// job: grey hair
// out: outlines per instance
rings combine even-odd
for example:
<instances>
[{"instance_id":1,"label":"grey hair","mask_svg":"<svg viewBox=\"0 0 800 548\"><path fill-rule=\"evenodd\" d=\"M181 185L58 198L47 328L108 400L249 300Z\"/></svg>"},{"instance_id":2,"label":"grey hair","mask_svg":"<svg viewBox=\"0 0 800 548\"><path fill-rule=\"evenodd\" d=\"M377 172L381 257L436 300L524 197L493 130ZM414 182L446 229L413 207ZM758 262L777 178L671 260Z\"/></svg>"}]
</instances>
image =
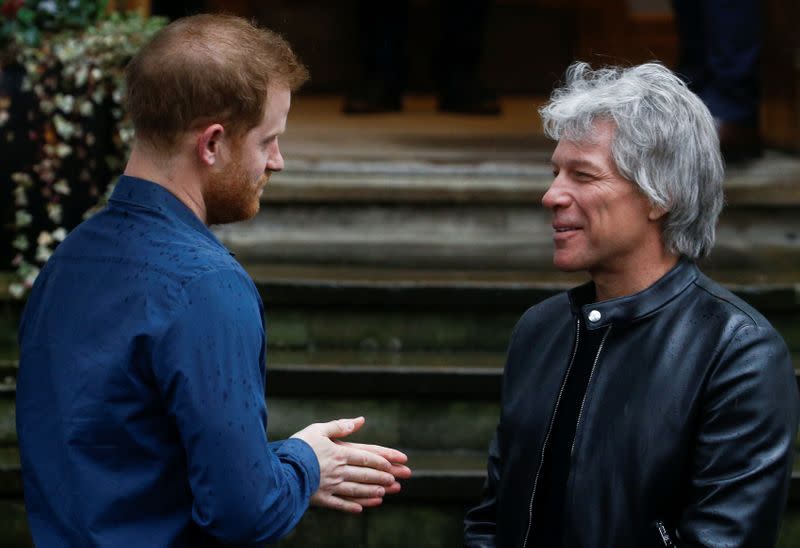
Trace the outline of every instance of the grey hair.
<instances>
[{"instance_id":1,"label":"grey hair","mask_svg":"<svg viewBox=\"0 0 800 548\"><path fill-rule=\"evenodd\" d=\"M715 123L707 107L675 74L661 64L652 62L628 68L611 67L593 70L586 63L576 62L567 69L565 85L555 90L548 103L539 109L546 135L555 140L564 139L576 141L592 138L595 120L609 120L616 125L611 150L613 160L621 176L635 183L652 204L666 211L662 235L663 242L668 251L693 259L707 256L714 244L716 223L723 204L724 170Z\"/></svg>"}]
</instances>

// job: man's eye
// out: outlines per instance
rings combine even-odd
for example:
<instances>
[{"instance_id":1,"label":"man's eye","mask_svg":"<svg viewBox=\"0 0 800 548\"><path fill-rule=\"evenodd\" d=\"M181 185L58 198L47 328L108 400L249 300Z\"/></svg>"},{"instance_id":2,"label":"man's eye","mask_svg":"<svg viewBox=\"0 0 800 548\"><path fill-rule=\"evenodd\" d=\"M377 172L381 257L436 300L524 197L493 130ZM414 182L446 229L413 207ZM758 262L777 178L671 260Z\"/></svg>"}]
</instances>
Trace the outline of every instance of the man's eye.
<instances>
[{"instance_id":1,"label":"man's eye","mask_svg":"<svg viewBox=\"0 0 800 548\"><path fill-rule=\"evenodd\" d=\"M579 171L575 173L576 178L581 179L588 179L592 178L592 175L588 173Z\"/></svg>"}]
</instances>

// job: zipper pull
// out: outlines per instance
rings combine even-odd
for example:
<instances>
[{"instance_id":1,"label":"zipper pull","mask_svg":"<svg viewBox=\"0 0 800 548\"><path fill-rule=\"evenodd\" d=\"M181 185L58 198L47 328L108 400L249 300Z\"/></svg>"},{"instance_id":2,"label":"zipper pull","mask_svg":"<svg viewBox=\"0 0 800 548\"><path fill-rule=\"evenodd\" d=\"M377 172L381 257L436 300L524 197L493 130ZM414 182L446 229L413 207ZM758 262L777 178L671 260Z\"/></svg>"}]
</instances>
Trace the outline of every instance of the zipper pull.
<instances>
[{"instance_id":1,"label":"zipper pull","mask_svg":"<svg viewBox=\"0 0 800 548\"><path fill-rule=\"evenodd\" d=\"M667 529L664 524L661 520L656 520L653 525L656 529L659 535L662 545L667 548L676 546L675 545Z\"/></svg>"}]
</instances>

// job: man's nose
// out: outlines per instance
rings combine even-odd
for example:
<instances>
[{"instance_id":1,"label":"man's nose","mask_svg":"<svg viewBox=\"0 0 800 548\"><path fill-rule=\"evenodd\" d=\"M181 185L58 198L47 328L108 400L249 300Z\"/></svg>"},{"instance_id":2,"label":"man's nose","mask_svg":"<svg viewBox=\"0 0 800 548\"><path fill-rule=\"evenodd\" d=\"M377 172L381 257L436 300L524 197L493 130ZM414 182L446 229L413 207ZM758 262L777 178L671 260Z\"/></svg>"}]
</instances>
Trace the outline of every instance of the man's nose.
<instances>
[{"instance_id":1,"label":"man's nose","mask_svg":"<svg viewBox=\"0 0 800 548\"><path fill-rule=\"evenodd\" d=\"M541 202L544 207L552 210L558 207L565 207L569 205L570 201L569 193L566 191L564 183L560 176L556 175L553 180L548 189L543 196Z\"/></svg>"},{"instance_id":2,"label":"man's nose","mask_svg":"<svg viewBox=\"0 0 800 548\"><path fill-rule=\"evenodd\" d=\"M278 145L276 141L273 149L270 153L267 163L267 170L274 172L282 171L284 167L284 161Z\"/></svg>"}]
</instances>

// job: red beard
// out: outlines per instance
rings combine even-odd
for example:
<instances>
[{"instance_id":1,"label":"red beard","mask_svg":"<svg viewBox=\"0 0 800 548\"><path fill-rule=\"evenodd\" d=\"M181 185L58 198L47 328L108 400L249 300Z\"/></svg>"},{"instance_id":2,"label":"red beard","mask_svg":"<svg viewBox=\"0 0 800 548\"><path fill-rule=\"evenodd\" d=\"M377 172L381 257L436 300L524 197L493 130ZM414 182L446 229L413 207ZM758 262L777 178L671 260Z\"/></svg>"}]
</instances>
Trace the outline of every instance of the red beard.
<instances>
[{"instance_id":1,"label":"red beard","mask_svg":"<svg viewBox=\"0 0 800 548\"><path fill-rule=\"evenodd\" d=\"M204 193L207 221L207 225L223 224L252 219L259 211L261 190L267 183L269 176L264 174L256 180L250 180L237 157L225 171L212 174Z\"/></svg>"}]
</instances>

